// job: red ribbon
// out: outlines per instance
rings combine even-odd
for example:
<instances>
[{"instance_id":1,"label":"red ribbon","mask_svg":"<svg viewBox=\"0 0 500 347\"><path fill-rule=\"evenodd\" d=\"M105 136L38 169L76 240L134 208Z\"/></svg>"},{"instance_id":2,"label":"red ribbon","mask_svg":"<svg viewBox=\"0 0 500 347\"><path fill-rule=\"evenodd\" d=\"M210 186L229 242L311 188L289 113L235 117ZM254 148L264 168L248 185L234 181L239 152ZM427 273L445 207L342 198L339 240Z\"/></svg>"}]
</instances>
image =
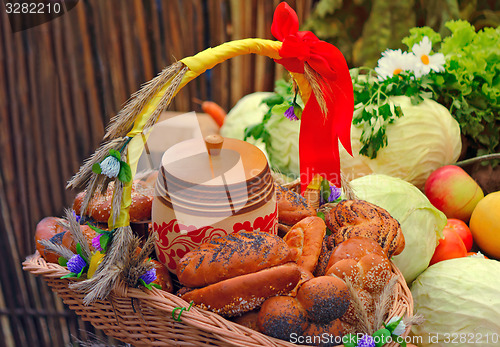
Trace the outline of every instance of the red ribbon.
<instances>
[{"instance_id":1,"label":"red ribbon","mask_svg":"<svg viewBox=\"0 0 500 347\"><path fill-rule=\"evenodd\" d=\"M302 114L299 141L300 171L301 188L303 192L315 174L319 174L340 188L340 159L338 141L340 141L348 153L352 155L350 132L354 108L353 87L347 64L343 55L335 46L320 40L311 31L298 31L299 25L297 14L287 3L283 2L278 5L274 14L271 30L274 37L283 42L279 53L282 59L274 59L277 63L282 64L289 72L304 73L304 64L306 63L321 76L320 82L327 108L327 115L323 114L314 93L310 97L305 106Z\"/></svg>"}]
</instances>

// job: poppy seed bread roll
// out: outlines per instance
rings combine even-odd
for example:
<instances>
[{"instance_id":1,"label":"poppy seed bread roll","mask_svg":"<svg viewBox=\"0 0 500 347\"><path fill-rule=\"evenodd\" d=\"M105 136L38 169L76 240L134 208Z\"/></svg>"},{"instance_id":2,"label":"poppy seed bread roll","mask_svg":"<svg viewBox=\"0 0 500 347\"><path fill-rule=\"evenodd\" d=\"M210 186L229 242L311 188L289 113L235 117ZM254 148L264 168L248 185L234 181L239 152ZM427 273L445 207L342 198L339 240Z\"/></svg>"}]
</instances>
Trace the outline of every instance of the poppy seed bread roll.
<instances>
[{"instance_id":1,"label":"poppy seed bread roll","mask_svg":"<svg viewBox=\"0 0 500 347\"><path fill-rule=\"evenodd\" d=\"M297 284L301 277L300 269L294 262L289 263L269 268L253 273L246 274L220 281L220 282L190 291L181 296L187 302L193 301L195 305L205 309L227 317L234 317L253 310L260 306L267 299L274 296L288 294Z\"/></svg>"},{"instance_id":2,"label":"poppy seed bread roll","mask_svg":"<svg viewBox=\"0 0 500 347\"><path fill-rule=\"evenodd\" d=\"M179 262L177 269L177 275L180 283L188 287L201 287L222 281L230 278L255 272L292 261L290 250L284 240L275 235L263 232L242 232L216 238L187 253Z\"/></svg>"},{"instance_id":3,"label":"poppy seed bread roll","mask_svg":"<svg viewBox=\"0 0 500 347\"><path fill-rule=\"evenodd\" d=\"M391 216L385 209L363 200L343 200L325 216L327 225L332 232L331 238L333 238L335 245L353 237L365 237L378 242L381 247L389 258L402 252L405 246L404 236L398 221Z\"/></svg>"},{"instance_id":4,"label":"poppy seed bread roll","mask_svg":"<svg viewBox=\"0 0 500 347\"><path fill-rule=\"evenodd\" d=\"M276 197L278 208L278 221L286 225L293 225L307 217L316 216L316 211L310 206L305 198L299 194L293 191L283 187L279 184L275 184L276 190Z\"/></svg>"}]
</instances>

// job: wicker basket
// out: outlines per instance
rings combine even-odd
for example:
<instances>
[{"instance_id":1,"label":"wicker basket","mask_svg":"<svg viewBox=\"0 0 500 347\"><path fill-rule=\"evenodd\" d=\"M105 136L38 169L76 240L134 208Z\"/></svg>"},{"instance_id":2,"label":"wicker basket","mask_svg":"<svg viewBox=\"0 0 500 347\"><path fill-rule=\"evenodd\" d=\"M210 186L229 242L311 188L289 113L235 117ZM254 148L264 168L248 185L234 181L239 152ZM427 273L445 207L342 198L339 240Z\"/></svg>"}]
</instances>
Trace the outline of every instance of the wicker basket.
<instances>
[{"instance_id":1,"label":"wicker basket","mask_svg":"<svg viewBox=\"0 0 500 347\"><path fill-rule=\"evenodd\" d=\"M189 307L188 303L175 295L155 288L151 291L127 287L124 283L118 283L113 291L105 301L99 301L87 306L83 304L84 294L69 289L67 285L75 279L61 279L60 277L69 273L67 269L57 264L46 262L38 252L23 261L23 269L33 274L43 276L48 284L63 300L67 305L85 320L112 337L135 346L289 346L294 346L294 344L270 337L225 319L214 313L193 307L188 311L184 311L179 322L173 319L172 312L176 307ZM411 293L401 273L396 266L392 265L392 272L398 276L398 281L395 286L397 297L389 313L388 319L395 316L406 316L411 317L413 313L413 302ZM403 336L408 336L409 326ZM387 346L398 346L392 343Z\"/></svg>"}]
</instances>

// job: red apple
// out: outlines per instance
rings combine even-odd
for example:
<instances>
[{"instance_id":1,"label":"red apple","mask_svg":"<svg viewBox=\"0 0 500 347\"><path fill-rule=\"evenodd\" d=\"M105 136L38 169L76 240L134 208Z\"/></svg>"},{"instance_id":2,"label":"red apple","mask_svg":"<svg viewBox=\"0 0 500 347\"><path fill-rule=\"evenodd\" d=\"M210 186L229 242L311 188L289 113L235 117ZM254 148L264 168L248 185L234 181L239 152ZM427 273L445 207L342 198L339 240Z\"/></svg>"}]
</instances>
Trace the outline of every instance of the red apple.
<instances>
[{"instance_id":1,"label":"red apple","mask_svg":"<svg viewBox=\"0 0 500 347\"><path fill-rule=\"evenodd\" d=\"M483 191L471 176L458 166L452 165L448 165L435 170L428 178L424 188L425 194L431 203L438 209L444 213L449 218L456 218L467 222L470 218L472 212L477 204L484 196Z\"/></svg>"}]
</instances>

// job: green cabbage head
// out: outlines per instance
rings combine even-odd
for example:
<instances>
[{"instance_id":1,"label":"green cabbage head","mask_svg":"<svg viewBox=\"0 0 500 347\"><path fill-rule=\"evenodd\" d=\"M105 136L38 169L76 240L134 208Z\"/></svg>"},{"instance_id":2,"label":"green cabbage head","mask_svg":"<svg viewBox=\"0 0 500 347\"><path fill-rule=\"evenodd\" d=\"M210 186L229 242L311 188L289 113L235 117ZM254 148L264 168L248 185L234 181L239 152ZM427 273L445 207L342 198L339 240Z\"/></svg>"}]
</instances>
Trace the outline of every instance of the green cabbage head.
<instances>
[{"instance_id":1,"label":"green cabbage head","mask_svg":"<svg viewBox=\"0 0 500 347\"><path fill-rule=\"evenodd\" d=\"M458 123L444 106L430 99L426 99L417 105L413 105L409 97L403 96L391 97L391 102L400 106L404 115L386 128L387 146L379 150L375 159L358 154L362 146L361 141L363 130L351 125L351 139L353 154L352 158L341 146L340 154L341 158L341 168L345 175L352 178L374 173L384 174L403 179L413 184L419 188L423 188L426 180L433 171L442 166L455 163L461 152L461 143L460 128Z\"/></svg>"},{"instance_id":2,"label":"green cabbage head","mask_svg":"<svg viewBox=\"0 0 500 347\"><path fill-rule=\"evenodd\" d=\"M443 230L447 222L446 216L432 205L424 194L413 185L401 179L381 174L372 174L355 179L350 182L355 194L358 198L372 203L385 209L400 223L405 240L405 247L402 253L392 258L393 262L402 272L406 281L410 283L428 267L439 239L443 237Z\"/></svg>"},{"instance_id":3,"label":"green cabbage head","mask_svg":"<svg viewBox=\"0 0 500 347\"><path fill-rule=\"evenodd\" d=\"M431 266L426 270L412 283L411 290L414 301L415 313L423 316L425 321L422 325L414 326L411 330L423 340L417 344L422 346L500 346L500 297L499 293L500 283L500 261L471 257L466 257L442 261Z\"/></svg>"}]
</instances>

